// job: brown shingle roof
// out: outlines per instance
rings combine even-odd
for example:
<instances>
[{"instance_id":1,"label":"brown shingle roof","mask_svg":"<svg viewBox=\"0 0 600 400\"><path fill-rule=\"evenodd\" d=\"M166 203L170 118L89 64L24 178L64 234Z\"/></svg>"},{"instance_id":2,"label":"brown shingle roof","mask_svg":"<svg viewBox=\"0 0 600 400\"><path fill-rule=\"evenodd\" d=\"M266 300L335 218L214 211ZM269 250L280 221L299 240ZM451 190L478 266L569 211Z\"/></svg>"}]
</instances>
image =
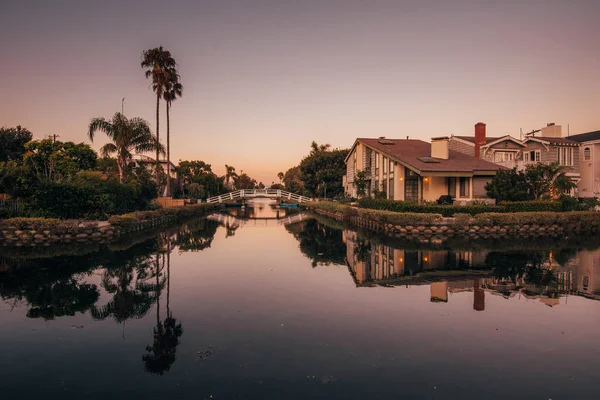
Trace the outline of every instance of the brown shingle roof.
<instances>
[{"instance_id":1,"label":"brown shingle roof","mask_svg":"<svg viewBox=\"0 0 600 400\"><path fill-rule=\"evenodd\" d=\"M475 137L473 136L462 136L454 135L452 136L463 140L468 141L474 144L475 142ZM502 138L503 136L501 137L486 137L486 144Z\"/></svg>"},{"instance_id":2,"label":"brown shingle roof","mask_svg":"<svg viewBox=\"0 0 600 400\"><path fill-rule=\"evenodd\" d=\"M395 143L393 144L383 144L379 143L380 139L366 138L358 138L357 140L370 147L402 162L422 172L464 172L487 171L496 171L504 168L496 164L462 153L453 151L449 151L449 159L436 159L437 163L424 162L418 158L431 157L431 144L417 139L384 139Z\"/></svg>"},{"instance_id":3,"label":"brown shingle roof","mask_svg":"<svg viewBox=\"0 0 600 400\"><path fill-rule=\"evenodd\" d=\"M574 135L569 136L568 139L582 143L583 142L591 141L600 140L600 130L596 131L590 132Z\"/></svg>"},{"instance_id":4,"label":"brown shingle roof","mask_svg":"<svg viewBox=\"0 0 600 400\"><path fill-rule=\"evenodd\" d=\"M565 145L578 146L581 144L577 142L566 138L558 137L549 137L533 136L528 138L529 139L536 139L541 140L547 142L551 144L560 145Z\"/></svg>"}]
</instances>

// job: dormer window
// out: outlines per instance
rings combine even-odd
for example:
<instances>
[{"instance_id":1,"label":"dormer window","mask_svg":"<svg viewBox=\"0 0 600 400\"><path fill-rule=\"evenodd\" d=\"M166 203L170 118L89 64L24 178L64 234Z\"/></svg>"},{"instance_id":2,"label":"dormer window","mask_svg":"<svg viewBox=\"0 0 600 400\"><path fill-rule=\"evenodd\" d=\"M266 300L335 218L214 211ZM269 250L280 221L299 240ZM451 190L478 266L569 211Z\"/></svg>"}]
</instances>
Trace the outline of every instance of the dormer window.
<instances>
[{"instance_id":1,"label":"dormer window","mask_svg":"<svg viewBox=\"0 0 600 400\"><path fill-rule=\"evenodd\" d=\"M584 149L584 153L583 151L584 157L584 161L591 161L591 148L587 147L585 148Z\"/></svg>"}]
</instances>

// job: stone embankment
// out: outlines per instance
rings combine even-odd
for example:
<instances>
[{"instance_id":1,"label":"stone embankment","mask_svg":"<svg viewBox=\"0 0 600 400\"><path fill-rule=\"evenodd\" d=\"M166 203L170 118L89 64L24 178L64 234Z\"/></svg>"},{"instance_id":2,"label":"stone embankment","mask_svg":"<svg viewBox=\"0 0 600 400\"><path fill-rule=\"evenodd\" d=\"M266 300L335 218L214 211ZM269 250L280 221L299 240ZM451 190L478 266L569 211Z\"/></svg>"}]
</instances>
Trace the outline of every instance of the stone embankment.
<instances>
[{"instance_id":1,"label":"stone embankment","mask_svg":"<svg viewBox=\"0 0 600 400\"><path fill-rule=\"evenodd\" d=\"M485 239L520 238L524 239L543 238L562 238L570 236L587 236L597 234L600 230L600 212L577 212L557 213L553 212L509 213L487 213L474 216L459 214L452 218L445 218L437 214L396 213L385 211L355 208L343 205L337 205L313 203L308 207L318 214L389 236L404 239L436 244L442 243L451 238L460 237L470 239Z\"/></svg>"},{"instance_id":2,"label":"stone embankment","mask_svg":"<svg viewBox=\"0 0 600 400\"><path fill-rule=\"evenodd\" d=\"M0 246L21 247L50 246L56 244L61 244L94 242L103 243L110 242L128 233L150 229L155 227L187 218L205 215L214 209L214 205L208 204L181 207L138 212L111 217L107 223L92 221L63 220L40 218L14 218L0 221Z\"/></svg>"}]
</instances>

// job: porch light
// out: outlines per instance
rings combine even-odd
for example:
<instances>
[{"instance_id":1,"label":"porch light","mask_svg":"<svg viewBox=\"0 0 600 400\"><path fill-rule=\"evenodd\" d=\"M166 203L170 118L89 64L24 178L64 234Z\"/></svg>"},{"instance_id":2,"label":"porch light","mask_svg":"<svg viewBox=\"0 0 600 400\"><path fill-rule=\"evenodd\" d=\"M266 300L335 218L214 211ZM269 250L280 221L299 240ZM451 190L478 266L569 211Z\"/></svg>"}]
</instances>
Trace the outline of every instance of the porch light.
<instances>
[{"instance_id":1,"label":"porch light","mask_svg":"<svg viewBox=\"0 0 600 400\"><path fill-rule=\"evenodd\" d=\"M428 257L424 257L423 260L424 262L428 262L429 261Z\"/></svg>"},{"instance_id":2,"label":"porch light","mask_svg":"<svg viewBox=\"0 0 600 400\"><path fill-rule=\"evenodd\" d=\"M400 181L403 181L404 180L403 177L400 177Z\"/></svg>"},{"instance_id":3,"label":"porch light","mask_svg":"<svg viewBox=\"0 0 600 400\"><path fill-rule=\"evenodd\" d=\"M428 176L427 178L426 176L424 179L425 182L428 182L429 180Z\"/></svg>"},{"instance_id":4,"label":"porch light","mask_svg":"<svg viewBox=\"0 0 600 400\"><path fill-rule=\"evenodd\" d=\"M402 262L404 261L403 258L399 258L399 262L403 263Z\"/></svg>"}]
</instances>

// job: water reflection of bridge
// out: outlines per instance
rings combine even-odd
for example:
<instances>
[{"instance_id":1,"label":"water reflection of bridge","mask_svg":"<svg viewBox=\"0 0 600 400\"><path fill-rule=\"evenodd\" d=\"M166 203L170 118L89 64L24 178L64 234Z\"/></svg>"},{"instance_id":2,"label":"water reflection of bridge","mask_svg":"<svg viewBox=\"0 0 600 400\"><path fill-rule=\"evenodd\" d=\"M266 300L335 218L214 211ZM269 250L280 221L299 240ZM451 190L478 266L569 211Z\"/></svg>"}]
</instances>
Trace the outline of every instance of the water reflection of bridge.
<instances>
[{"instance_id":1,"label":"water reflection of bridge","mask_svg":"<svg viewBox=\"0 0 600 400\"><path fill-rule=\"evenodd\" d=\"M219 213L208 215L208 219L219 222L220 224L232 227L254 227L277 226L285 226L300 222L306 219L308 217L303 213L299 213L288 216L280 217L260 217L244 219L233 216L229 214Z\"/></svg>"}]
</instances>

